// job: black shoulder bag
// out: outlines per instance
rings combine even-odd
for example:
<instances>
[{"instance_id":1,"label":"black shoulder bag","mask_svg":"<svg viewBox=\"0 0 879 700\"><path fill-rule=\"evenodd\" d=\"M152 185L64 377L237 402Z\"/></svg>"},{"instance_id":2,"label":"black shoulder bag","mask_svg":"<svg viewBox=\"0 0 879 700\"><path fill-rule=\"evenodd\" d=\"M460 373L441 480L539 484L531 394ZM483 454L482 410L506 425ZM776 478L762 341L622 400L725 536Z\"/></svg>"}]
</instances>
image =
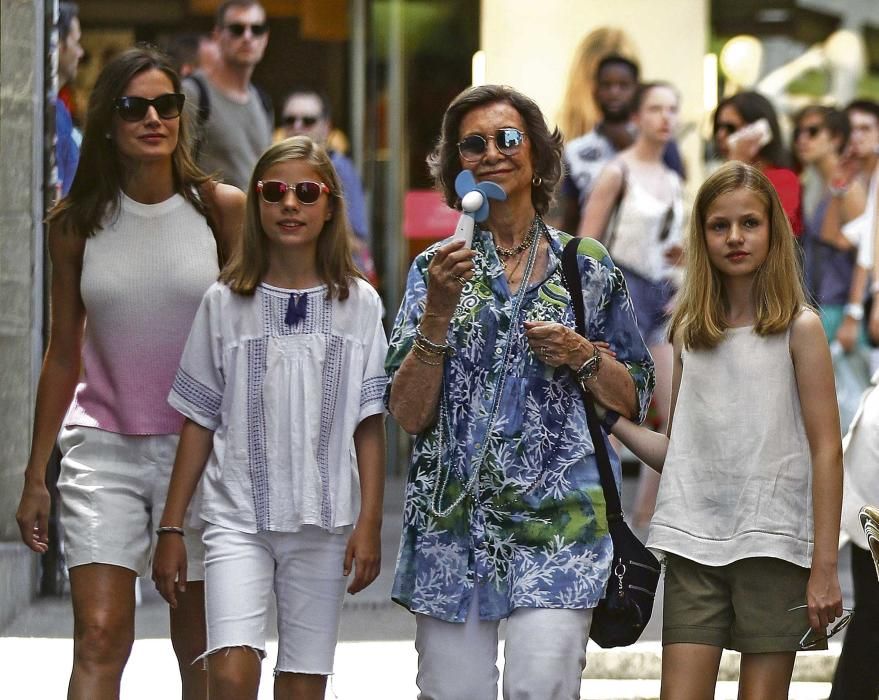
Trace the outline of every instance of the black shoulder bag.
<instances>
[{"instance_id":1,"label":"black shoulder bag","mask_svg":"<svg viewBox=\"0 0 879 700\"><path fill-rule=\"evenodd\" d=\"M650 619L660 572L660 565L657 559L632 532L624 519L618 492L609 459L602 430L591 395L581 388L581 394L585 405L588 425L594 449L606 505L606 514L613 547L612 568L605 595L594 611L590 636L602 649L630 645L637 641ZM585 319L581 281L577 261L577 249L580 239L575 237L565 247L562 258L562 270L565 283L570 295L578 333L586 338Z\"/></svg>"}]
</instances>

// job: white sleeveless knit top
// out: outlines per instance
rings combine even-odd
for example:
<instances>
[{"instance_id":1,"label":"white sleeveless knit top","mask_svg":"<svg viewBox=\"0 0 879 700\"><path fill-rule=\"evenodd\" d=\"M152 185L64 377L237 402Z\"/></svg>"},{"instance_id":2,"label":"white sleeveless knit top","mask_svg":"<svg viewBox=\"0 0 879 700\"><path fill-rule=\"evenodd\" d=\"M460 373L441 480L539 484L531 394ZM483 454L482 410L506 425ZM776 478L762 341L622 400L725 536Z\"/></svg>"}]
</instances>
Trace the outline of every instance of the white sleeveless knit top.
<instances>
[{"instance_id":1,"label":"white sleeveless knit top","mask_svg":"<svg viewBox=\"0 0 879 700\"><path fill-rule=\"evenodd\" d=\"M812 476L810 453L789 346L790 331L764 337L756 335L751 327L729 329L724 340L714 349L682 352L683 370L668 451L661 478L655 514L650 526L648 546L661 552L673 553L706 565L719 566L748 557L774 557L810 568L813 550Z\"/></svg>"},{"instance_id":2,"label":"white sleeveless knit top","mask_svg":"<svg viewBox=\"0 0 879 700\"><path fill-rule=\"evenodd\" d=\"M87 240L84 252L80 288L87 315L83 351L83 373L64 425L88 426L123 434L137 435L178 433L184 418L166 402L190 328L203 294L218 277L218 260L215 239L206 221L185 198L177 194L161 203L149 205L137 202L123 194L118 216L106 220L104 227Z\"/></svg>"}]
</instances>

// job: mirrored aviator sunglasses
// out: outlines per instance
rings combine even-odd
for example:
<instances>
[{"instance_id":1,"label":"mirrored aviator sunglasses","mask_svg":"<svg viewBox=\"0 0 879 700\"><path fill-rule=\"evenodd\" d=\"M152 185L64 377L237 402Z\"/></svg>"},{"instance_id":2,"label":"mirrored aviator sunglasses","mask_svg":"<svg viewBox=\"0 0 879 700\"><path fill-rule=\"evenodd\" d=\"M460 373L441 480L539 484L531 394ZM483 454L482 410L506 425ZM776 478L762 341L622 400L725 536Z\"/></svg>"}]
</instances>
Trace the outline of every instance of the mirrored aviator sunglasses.
<instances>
[{"instance_id":1,"label":"mirrored aviator sunglasses","mask_svg":"<svg viewBox=\"0 0 879 700\"><path fill-rule=\"evenodd\" d=\"M312 205L316 203L322 193L330 194L330 189L325 183L312 181L303 181L295 183L286 183L282 181L270 180L257 182L257 190L260 194L264 202L271 204L280 203L284 198L288 190L292 189L299 203L306 205Z\"/></svg>"},{"instance_id":2,"label":"mirrored aviator sunglasses","mask_svg":"<svg viewBox=\"0 0 879 700\"><path fill-rule=\"evenodd\" d=\"M526 134L516 128L509 127L497 130L494 135L484 136L477 134L472 134L465 137L457 144L460 155L466 161L477 161L482 158L486 151L490 140L494 140L496 148L501 154L510 156L516 153L523 144Z\"/></svg>"},{"instance_id":3,"label":"mirrored aviator sunglasses","mask_svg":"<svg viewBox=\"0 0 879 700\"><path fill-rule=\"evenodd\" d=\"M129 122L136 122L144 119L150 106L154 107L159 117L163 119L172 119L180 116L185 100L184 93L167 93L152 99L134 96L124 96L117 98L114 102L114 108L122 119Z\"/></svg>"}]
</instances>

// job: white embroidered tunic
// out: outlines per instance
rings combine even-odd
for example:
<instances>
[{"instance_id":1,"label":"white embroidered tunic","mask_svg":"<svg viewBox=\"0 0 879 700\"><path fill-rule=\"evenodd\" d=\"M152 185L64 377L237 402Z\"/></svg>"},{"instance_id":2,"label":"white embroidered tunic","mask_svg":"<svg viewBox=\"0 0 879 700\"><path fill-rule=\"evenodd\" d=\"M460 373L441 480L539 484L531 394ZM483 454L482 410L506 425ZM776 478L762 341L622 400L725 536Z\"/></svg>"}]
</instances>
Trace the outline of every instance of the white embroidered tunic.
<instances>
[{"instance_id":1,"label":"white embroidered tunic","mask_svg":"<svg viewBox=\"0 0 879 700\"><path fill-rule=\"evenodd\" d=\"M347 300L326 299L326 286L303 290L288 290L261 284L251 297L235 294L223 283L215 283L206 293L194 321L169 398L170 405L198 424L214 431L213 450L205 469L201 516L205 521L244 532L273 531L290 532L312 524L332 532L354 523L359 509L359 482L353 434L361 420L384 411L382 399L387 379L382 365L388 345L381 322L383 305L373 287L356 279ZM292 294L294 302L306 294L305 318L288 325L285 319Z\"/></svg>"}]
</instances>

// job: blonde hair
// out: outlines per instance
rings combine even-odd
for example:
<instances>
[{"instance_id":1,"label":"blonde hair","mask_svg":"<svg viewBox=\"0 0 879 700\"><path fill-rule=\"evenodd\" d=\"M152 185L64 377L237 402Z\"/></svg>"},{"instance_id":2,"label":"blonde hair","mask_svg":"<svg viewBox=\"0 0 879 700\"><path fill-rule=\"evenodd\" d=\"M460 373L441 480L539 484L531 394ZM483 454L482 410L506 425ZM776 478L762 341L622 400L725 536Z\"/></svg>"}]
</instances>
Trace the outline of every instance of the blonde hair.
<instances>
[{"instance_id":1,"label":"blonde hair","mask_svg":"<svg viewBox=\"0 0 879 700\"><path fill-rule=\"evenodd\" d=\"M281 141L268 148L257 162L248 185L245 215L242 235L237 249L220 275L220 280L228 284L234 292L244 295L252 295L268 270L269 256L268 240L261 226L259 194L256 186L267 170L276 164L293 160L301 160L312 166L330 190L332 216L324 225L317 240L316 261L317 275L328 285L327 298L334 296L341 300L347 299L352 278L364 279L353 263L350 245L351 230L338 176L325 149L306 136L296 136Z\"/></svg>"},{"instance_id":2,"label":"blonde hair","mask_svg":"<svg viewBox=\"0 0 879 700\"><path fill-rule=\"evenodd\" d=\"M594 101L595 74L601 60L607 55L617 54L638 64L638 54L634 43L622 29L611 27L599 27L585 36L576 48L568 75L568 80L557 123L566 140L575 138L592 130L600 117L598 108Z\"/></svg>"},{"instance_id":3,"label":"blonde hair","mask_svg":"<svg viewBox=\"0 0 879 700\"><path fill-rule=\"evenodd\" d=\"M726 315L727 299L720 275L708 258L705 228L709 208L718 197L744 187L758 196L766 208L769 233L769 247L766 259L754 276L755 332L762 336L785 331L807 303L801 270L790 225L774 187L759 169L741 162L733 161L722 166L703 183L697 195L687 235L686 272L670 322L669 339L679 338L686 348L709 349L718 346L727 328Z\"/></svg>"}]
</instances>

